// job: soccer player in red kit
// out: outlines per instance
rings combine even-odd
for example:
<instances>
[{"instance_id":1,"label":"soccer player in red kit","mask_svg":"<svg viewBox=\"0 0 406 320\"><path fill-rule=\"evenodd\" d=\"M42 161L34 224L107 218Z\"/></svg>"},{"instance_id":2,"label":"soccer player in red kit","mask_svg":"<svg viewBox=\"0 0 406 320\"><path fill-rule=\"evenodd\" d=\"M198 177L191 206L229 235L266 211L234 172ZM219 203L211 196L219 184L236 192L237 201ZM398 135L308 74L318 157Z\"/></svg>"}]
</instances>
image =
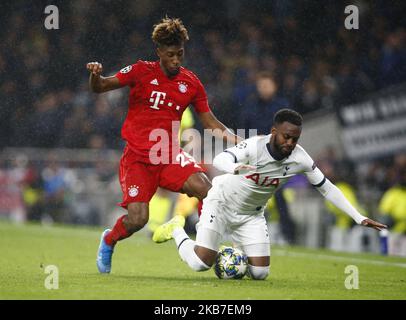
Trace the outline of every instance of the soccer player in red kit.
<instances>
[{"instance_id":1,"label":"soccer player in red kit","mask_svg":"<svg viewBox=\"0 0 406 320\"><path fill-rule=\"evenodd\" d=\"M128 86L130 87L129 110L121 132L126 143L120 163L119 177L123 195L122 207L127 209L127 213L118 219L113 228L105 230L102 235L97 257L97 266L100 273L110 273L112 255L117 241L127 238L145 226L149 217L149 202L159 186L172 191L184 193L202 200L211 187L211 183L200 167L191 156L182 151L177 140L179 123L183 112L190 104L194 107L204 128L216 130L218 136L234 143L238 143L240 138L227 129L211 112L203 85L195 74L181 66L184 56L184 44L189 39L187 31L180 20L167 17L154 26L152 37L159 60L153 62L139 61L122 69L114 76L106 77L101 76L102 66L99 62L88 63L87 68L90 72L89 86L96 94ZM167 133L168 139L161 138L159 142L157 136L163 132ZM156 145L161 146L157 153Z\"/></svg>"}]
</instances>

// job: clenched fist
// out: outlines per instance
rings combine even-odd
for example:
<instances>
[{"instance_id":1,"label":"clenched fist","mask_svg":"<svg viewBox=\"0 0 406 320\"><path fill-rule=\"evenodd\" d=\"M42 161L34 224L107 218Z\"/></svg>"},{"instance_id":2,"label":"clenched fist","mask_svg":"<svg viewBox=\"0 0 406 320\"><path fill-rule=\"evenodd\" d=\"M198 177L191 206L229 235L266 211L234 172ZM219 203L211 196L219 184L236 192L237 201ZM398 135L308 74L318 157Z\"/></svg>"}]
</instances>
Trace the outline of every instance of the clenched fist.
<instances>
[{"instance_id":1,"label":"clenched fist","mask_svg":"<svg viewBox=\"0 0 406 320\"><path fill-rule=\"evenodd\" d=\"M103 67L101 63L95 62L89 62L91 63L87 63L87 70L91 72L92 74L96 75L96 76L101 74Z\"/></svg>"}]
</instances>

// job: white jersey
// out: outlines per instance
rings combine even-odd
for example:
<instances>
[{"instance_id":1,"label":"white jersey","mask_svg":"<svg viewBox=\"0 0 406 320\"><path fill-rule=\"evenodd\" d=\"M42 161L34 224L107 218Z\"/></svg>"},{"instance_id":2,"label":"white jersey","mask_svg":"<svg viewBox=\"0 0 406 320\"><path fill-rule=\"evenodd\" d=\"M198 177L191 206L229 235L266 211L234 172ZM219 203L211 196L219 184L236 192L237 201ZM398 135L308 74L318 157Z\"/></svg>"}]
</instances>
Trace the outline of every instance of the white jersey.
<instances>
[{"instance_id":1,"label":"white jersey","mask_svg":"<svg viewBox=\"0 0 406 320\"><path fill-rule=\"evenodd\" d=\"M270 146L270 139L271 135L253 137L246 140L233 147L226 150L222 153L227 153L230 158L232 157L234 163L239 163L248 164L256 167L256 169L248 172L237 174L226 174L218 176L213 179L213 188L209 191L208 198L221 201L224 206L235 212L245 214L257 214L263 211L269 199L278 187L283 184L291 177L297 174L305 174L310 183L315 186L320 186L325 182L325 178L321 171L316 167L312 159L300 145L296 145L290 156L284 159L279 161L272 157Z\"/></svg>"}]
</instances>

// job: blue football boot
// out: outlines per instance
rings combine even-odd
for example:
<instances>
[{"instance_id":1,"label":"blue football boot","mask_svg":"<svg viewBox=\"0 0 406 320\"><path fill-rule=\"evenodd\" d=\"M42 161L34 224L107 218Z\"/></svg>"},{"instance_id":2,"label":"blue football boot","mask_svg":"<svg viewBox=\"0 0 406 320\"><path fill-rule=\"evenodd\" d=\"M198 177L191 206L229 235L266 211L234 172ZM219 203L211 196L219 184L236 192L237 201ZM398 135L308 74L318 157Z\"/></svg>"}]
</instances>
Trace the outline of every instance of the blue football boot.
<instances>
[{"instance_id":1,"label":"blue football boot","mask_svg":"<svg viewBox=\"0 0 406 320\"><path fill-rule=\"evenodd\" d=\"M110 273L111 269L113 250L114 252L114 246L107 245L105 241L104 242L104 237L111 231L110 229L106 229L102 234L101 236L100 243L97 255L97 266L100 273Z\"/></svg>"}]
</instances>

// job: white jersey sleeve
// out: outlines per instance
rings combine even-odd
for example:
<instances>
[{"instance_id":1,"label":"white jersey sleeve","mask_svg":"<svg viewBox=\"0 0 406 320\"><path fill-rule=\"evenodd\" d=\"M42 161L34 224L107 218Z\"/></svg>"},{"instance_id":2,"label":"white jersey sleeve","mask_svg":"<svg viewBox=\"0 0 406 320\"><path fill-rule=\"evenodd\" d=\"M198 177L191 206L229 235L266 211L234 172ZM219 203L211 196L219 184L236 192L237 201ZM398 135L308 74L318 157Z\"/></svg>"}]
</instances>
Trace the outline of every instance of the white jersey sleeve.
<instances>
[{"instance_id":1,"label":"white jersey sleeve","mask_svg":"<svg viewBox=\"0 0 406 320\"><path fill-rule=\"evenodd\" d=\"M225 150L221 153L216 156L213 161L213 165L219 170L229 173L234 173L235 168L242 164L249 164L252 158L256 155L257 151L257 137L253 137L245 140L234 146Z\"/></svg>"},{"instance_id":2,"label":"white jersey sleeve","mask_svg":"<svg viewBox=\"0 0 406 320\"><path fill-rule=\"evenodd\" d=\"M343 193L332 183L327 179L323 185L317 189L323 196L337 207L343 211L352 218L357 224L361 224L363 220L368 218L359 213L351 204L345 197Z\"/></svg>"},{"instance_id":3,"label":"white jersey sleeve","mask_svg":"<svg viewBox=\"0 0 406 320\"><path fill-rule=\"evenodd\" d=\"M301 149L302 152L301 157L302 155L301 160L303 167L303 171L306 176L308 180L313 186L318 187L319 187L325 183L326 179L323 173L316 166L314 161L307 153L302 147Z\"/></svg>"},{"instance_id":4,"label":"white jersey sleeve","mask_svg":"<svg viewBox=\"0 0 406 320\"><path fill-rule=\"evenodd\" d=\"M224 172L233 174L234 173L236 168L241 164L237 162L235 162L235 156L230 153L224 152L223 152L219 154L213 159L213 164L215 168L219 170Z\"/></svg>"},{"instance_id":5,"label":"white jersey sleeve","mask_svg":"<svg viewBox=\"0 0 406 320\"><path fill-rule=\"evenodd\" d=\"M304 165L304 172L307 178L312 185L316 187L319 192L328 200L356 221L359 225L366 217L361 215L349 202L345 197L341 191L333 184L329 181L317 167L312 159L302 148L303 152L302 164Z\"/></svg>"}]
</instances>

